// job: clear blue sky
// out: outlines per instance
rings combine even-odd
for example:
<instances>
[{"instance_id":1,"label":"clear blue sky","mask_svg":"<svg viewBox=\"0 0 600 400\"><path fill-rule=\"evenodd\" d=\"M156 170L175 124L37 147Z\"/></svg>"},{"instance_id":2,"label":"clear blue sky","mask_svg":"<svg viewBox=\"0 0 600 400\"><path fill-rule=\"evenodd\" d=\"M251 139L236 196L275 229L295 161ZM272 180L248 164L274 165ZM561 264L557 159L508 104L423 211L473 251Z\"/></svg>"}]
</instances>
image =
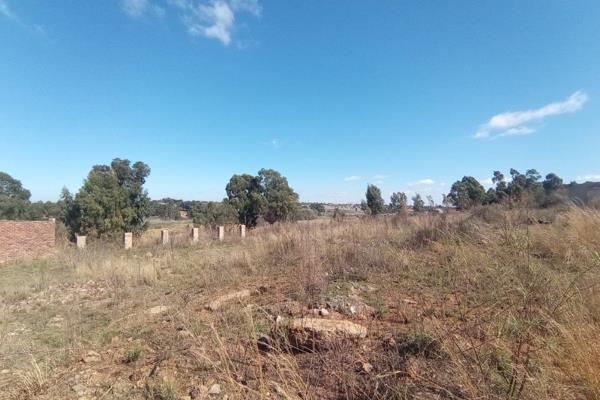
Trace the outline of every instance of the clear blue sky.
<instances>
[{"instance_id":1,"label":"clear blue sky","mask_svg":"<svg viewBox=\"0 0 600 400\"><path fill-rule=\"evenodd\" d=\"M109 163L115 157L146 161L153 171L146 185L152 198L223 199L224 187L232 173L255 173L263 167L281 170L304 201L360 201L368 182L379 184L386 198L394 190L439 195L464 174L485 180L496 170L537 168L541 173L556 172L566 180L600 179L600 1L507 1L404 1L156 0L51 1L31 0L0 0L0 169L21 180L36 200L56 200L63 185L76 192L93 164Z\"/></svg>"}]
</instances>

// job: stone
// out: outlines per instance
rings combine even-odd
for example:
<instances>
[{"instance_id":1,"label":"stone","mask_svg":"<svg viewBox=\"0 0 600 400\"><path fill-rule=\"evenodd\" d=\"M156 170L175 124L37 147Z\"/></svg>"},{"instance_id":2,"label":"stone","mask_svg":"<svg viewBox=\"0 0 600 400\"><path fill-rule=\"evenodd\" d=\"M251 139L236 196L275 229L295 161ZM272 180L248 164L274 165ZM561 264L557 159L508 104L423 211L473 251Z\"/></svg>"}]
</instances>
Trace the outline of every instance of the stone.
<instances>
[{"instance_id":1,"label":"stone","mask_svg":"<svg viewBox=\"0 0 600 400\"><path fill-rule=\"evenodd\" d=\"M223 241L225 237L225 227L223 226L219 226L218 229L218 239L221 241Z\"/></svg>"},{"instance_id":2,"label":"stone","mask_svg":"<svg viewBox=\"0 0 600 400\"><path fill-rule=\"evenodd\" d=\"M290 335L290 342L298 348L304 350L308 350L326 348L330 342L336 339L346 338L355 339L364 339L367 335L367 329L363 326L347 320L334 320L304 317L291 320L288 326Z\"/></svg>"},{"instance_id":3,"label":"stone","mask_svg":"<svg viewBox=\"0 0 600 400\"><path fill-rule=\"evenodd\" d=\"M214 300L205 306L205 308L211 311L214 311L222 307L224 304L233 300L240 299L251 296L251 291L246 289L226 294L219 297Z\"/></svg>"},{"instance_id":4,"label":"stone","mask_svg":"<svg viewBox=\"0 0 600 400\"><path fill-rule=\"evenodd\" d=\"M324 317L329 316L330 312L325 308L321 308L319 311L319 314Z\"/></svg>"},{"instance_id":5,"label":"stone","mask_svg":"<svg viewBox=\"0 0 600 400\"><path fill-rule=\"evenodd\" d=\"M162 229L161 232L161 243L162 245L166 245L169 244L169 231L166 229Z\"/></svg>"},{"instance_id":6,"label":"stone","mask_svg":"<svg viewBox=\"0 0 600 400\"><path fill-rule=\"evenodd\" d=\"M153 315L160 314L166 312L169 308L170 307L159 305L161 306L155 306L148 310L149 313Z\"/></svg>"},{"instance_id":7,"label":"stone","mask_svg":"<svg viewBox=\"0 0 600 400\"><path fill-rule=\"evenodd\" d=\"M374 316L376 310L366 304L357 296L334 296L327 301L327 307L345 315L359 318L360 319L367 319Z\"/></svg>"},{"instance_id":8,"label":"stone","mask_svg":"<svg viewBox=\"0 0 600 400\"><path fill-rule=\"evenodd\" d=\"M85 363L92 363L101 361L101 357L100 354L94 351L90 350L82 357L82 361Z\"/></svg>"},{"instance_id":9,"label":"stone","mask_svg":"<svg viewBox=\"0 0 600 400\"><path fill-rule=\"evenodd\" d=\"M271 346L272 341L270 337L266 335L263 335L257 339L257 346L260 351L267 352L271 350L272 350L272 344Z\"/></svg>"},{"instance_id":10,"label":"stone","mask_svg":"<svg viewBox=\"0 0 600 400\"><path fill-rule=\"evenodd\" d=\"M6 374L10 373L10 370L8 369L4 369L0 371L0 374Z\"/></svg>"},{"instance_id":11,"label":"stone","mask_svg":"<svg viewBox=\"0 0 600 400\"><path fill-rule=\"evenodd\" d=\"M242 239L246 237L246 226L243 224L242 223L239 227L240 232L240 236Z\"/></svg>"},{"instance_id":12,"label":"stone","mask_svg":"<svg viewBox=\"0 0 600 400\"><path fill-rule=\"evenodd\" d=\"M362 363L361 366L361 371L367 374L370 374L373 370L373 365L369 363Z\"/></svg>"},{"instance_id":13,"label":"stone","mask_svg":"<svg viewBox=\"0 0 600 400\"><path fill-rule=\"evenodd\" d=\"M221 393L221 389L220 385L215 383L210 388L208 392L209 395L218 395Z\"/></svg>"},{"instance_id":14,"label":"stone","mask_svg":"<svg viewBox=\"0 0 600 400\"><path fill-rule=\"evenodd\" d=\"M191 239L194 243L199 241L199 228L195 227L191 229Z\"/></svg>"}]
</instances>

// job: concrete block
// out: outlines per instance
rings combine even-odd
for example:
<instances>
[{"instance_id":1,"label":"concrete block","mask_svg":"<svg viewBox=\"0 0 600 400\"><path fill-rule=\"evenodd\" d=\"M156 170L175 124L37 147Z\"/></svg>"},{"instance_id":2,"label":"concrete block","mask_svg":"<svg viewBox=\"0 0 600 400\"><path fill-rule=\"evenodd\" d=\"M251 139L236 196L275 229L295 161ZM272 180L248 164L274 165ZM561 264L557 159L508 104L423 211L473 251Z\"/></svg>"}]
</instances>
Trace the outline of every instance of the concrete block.
<instances>
[{"instance_id":1,"label":"concrete block","mask_svg":"<svg viewBox=\"0 0 600 400\"><path fill-rule=\"evenodd\" d=\"M133 236L131 232L128 232L124 233L124 248L127 249L131 249L133 244Z\"/></svg>"},{"instance_id":2,"label":"concrete block","mask_svg":"<svg viewBox=\"0 0 600 400\"><path fill-rule=\"evenodd\" d=\"M166 229L162 229L161 232L161 243L162 245L166 245L169 244L169 231Z\"/></svg>"},{"instance_id":3,"label":"concrete block","mask_svg":"<svg viewBox=\"0 0 600 400\"><path fill-rule=\"evenodd\" d=\"M198 242L199 238L199 228L195 227L193 227L191 233L191 239L193 243L194 243Z\"/></svg>"},{"instance_id":4,"label":"concrete block","mask_svg":"<svg viewBox=\"0 0 600 400\"><path fill-rule=\"evenodd\" d=\"M76 235L76 245L77 249L81 250L85 248L86 246L86 236L84 236Z\"/></svg>"},{"instance_id":5,"label":"concrete block","mask_svg":"<svg viewBox=\"0 0 600 400\"><path fill-rule=\"evenodd\" d=\"M220 241L223 241L225 237L225 227L223 226L219 226L218 229L218 237Z\"/></svg>"},{"instance_id":6,"label":"concrete block","mask_svg":"<svg viewBox=\"0 0 600 400\"><path fill-rule=\"evenodd\" d=\"M240 232L240 236L242 239L246 237L246 226L243 224L242 223L239 227Z\"/></svg>"}]
</instances>

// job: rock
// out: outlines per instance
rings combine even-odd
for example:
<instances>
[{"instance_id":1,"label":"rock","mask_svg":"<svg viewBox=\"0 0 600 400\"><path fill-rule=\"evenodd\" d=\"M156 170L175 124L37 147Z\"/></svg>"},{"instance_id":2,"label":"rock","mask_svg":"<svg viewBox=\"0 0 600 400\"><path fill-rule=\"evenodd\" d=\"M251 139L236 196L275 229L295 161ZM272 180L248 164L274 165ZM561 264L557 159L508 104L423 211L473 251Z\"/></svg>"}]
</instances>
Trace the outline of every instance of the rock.
<instances>
[{"instance_id":1,"label":"rock","mask_svg":"<svg viewBox=\"0 0 600 400\"><path fill-rule=\"evenodd\" d=\"M326 308L322 308L319 310L319 314L324 317L328 316L330 313Z\"/></svg>"},{"instance_id":2,"label":"rock","mask_svg":"<svg viewBox=\"0 0 600 400\"><path fill-rule=\"evenodd\" d=\"M338 338L349 338L358 339L365 338L367 334L367 329L361 325L345 320L332 320L306 317L292 320L288 326L290 333L290 342L298 348L304 350L310 350L328 347L329 342Z\"/></svg>"},{"instance_id":3,"label":"rock","mask_svg":"<svg viewBox=\"0 0 600 400\"><path fill-rule=\"evenodd\" d=\"M209 395L219 395L221 392L221 388L219 384L213 384L210 388L208 392Z\"/></svg>"},{"instance_id":4,"label":"rock","mask_svg":"<svg viewBox=\"0 0 600 400\"><path fill-rule=\"evenodd\" d=\"M10 373L10 370L8 369L4 369L0 371L0 374L6 374Z\"/></svg>"},{"instance_id":5,"label":"rock","mask_svg":"<svg viewBox=\"0 0 600 400\"><path fill-rule=\"evenodd\" d=\"M372 364L368 363L362 363L361 366L361 371L367 374L369 374L373 371L373 367Z\"/></svg>"},{"instance_id":6,"label":"rock","mask_svg":"<svg viewBox=\"0 0 600 400\"><path fill-rule=\"evenodd\" d=\"M356 317L362 319L366 319L374 316L375 310L366 304L357 296L334 296L327 301L327 307L345 315Z\"/></svg>"},{"instance_id":7,"label":"rock","mask_svg":"<svg viewBox=\"0 0 600 400\"><path fill-rule=\"evenodd\" d=\"M153 315L160 314L166 312L169 308L166 306L155 306L148 310L149 313Z\"/></svg>"},{"instance_id":8,"label":"rock","mask_svg":"<svg viewBox=\"0 0 600 400\"><path fill-rule=\"evenodd\" d=\"M403 301L404 303L413 305L417 304L417 302L411 299L406 298L408 299L403 299Z\"/></svg>"},{"instance_id":9,"label":"rock","mask_svg":"<svg viewBox=\"0 0 600 400\"><path fill-rule=\"evenodd\" d=\"M257 341L257 345L259 350L265 352L269 352L272 348L272 344L271 346L272 341L270 337L266 335L262 335Z\"/></svg>"},{"instance_id":10,"label":"rock","mask_svg":"<svg viewBox=\"0 0 600 400\"><path fill-rule=\"evenodd\" d=\"M278 315L275 320L276 325L280 325L284 322L284 318L282 316Z\"/></svg>"},{"instance_id":11,"label":"rock","mask_svg":"<svg viewBox=\"0 0 600 400\"><path fill-rule=\"evenodd\" d=\"M226 303L230 301L247 297L251 296L251 291L246 289L239 291L230 293L219 297L214 300L205 306L205 308L211 311L214 311L222 307Z\"/></svg>"},{"instance_id":12,"label":"rock","mask_svg":"<svg viewBox=\"0 0 600 400\"><path fill-rule=\"evenodd\" d=\"M82 361L85 363L92 363L101 361L101 357L100 354L94 351L90 350L82 357Z\"/></svg>"},{"instance_id":13,"label":"rock","mask_svg":"<svg viewBox=\"0 0 600 400\"><path fill-rule=\"evenodd\" d=\"M82 396L84 395L86 391L86 387L84 385L80 384L77 384L71 387L71 388L78 396Z\"/></svg>"}]
</instances>

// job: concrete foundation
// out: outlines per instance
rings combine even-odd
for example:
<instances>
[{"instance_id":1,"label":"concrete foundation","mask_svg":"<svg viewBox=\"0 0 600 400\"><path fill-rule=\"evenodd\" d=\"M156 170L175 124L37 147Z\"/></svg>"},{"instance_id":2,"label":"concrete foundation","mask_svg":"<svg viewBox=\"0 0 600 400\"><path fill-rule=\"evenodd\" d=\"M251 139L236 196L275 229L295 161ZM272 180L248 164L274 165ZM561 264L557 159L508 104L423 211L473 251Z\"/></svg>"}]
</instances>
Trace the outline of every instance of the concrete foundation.
<instances>
[{"instance_id":1,"label":"concrete foundation","mask_svg":"<svg viewBox=\"0 0 600 400\"><path fill-rule=\"evenodd\" d=\"M199 228L195 227L191 229L191 240L194 244L195 243L199 241Z\"/></svg>"},{"instance_id":2,"label":"concrete foundation","mask_svg":"<svg viewBox=\"0 0 600 400\"><path fill-rule=\"evenodd\" d=\"M242 239L246 237L246 226L243 224L242 223L239 227L240 236Z\"/></svg>"},{"instance_id":3,"label":"concrete foundation","mask_svg":"<svg viewBox=\"0 0 600 400\"><path fill-rule=\"evenodd\" d=\"M225 227L223 226L219 226L218 229L218 239L221 241L223 241L225 237Z\"/></svg>"}]
</instances>

